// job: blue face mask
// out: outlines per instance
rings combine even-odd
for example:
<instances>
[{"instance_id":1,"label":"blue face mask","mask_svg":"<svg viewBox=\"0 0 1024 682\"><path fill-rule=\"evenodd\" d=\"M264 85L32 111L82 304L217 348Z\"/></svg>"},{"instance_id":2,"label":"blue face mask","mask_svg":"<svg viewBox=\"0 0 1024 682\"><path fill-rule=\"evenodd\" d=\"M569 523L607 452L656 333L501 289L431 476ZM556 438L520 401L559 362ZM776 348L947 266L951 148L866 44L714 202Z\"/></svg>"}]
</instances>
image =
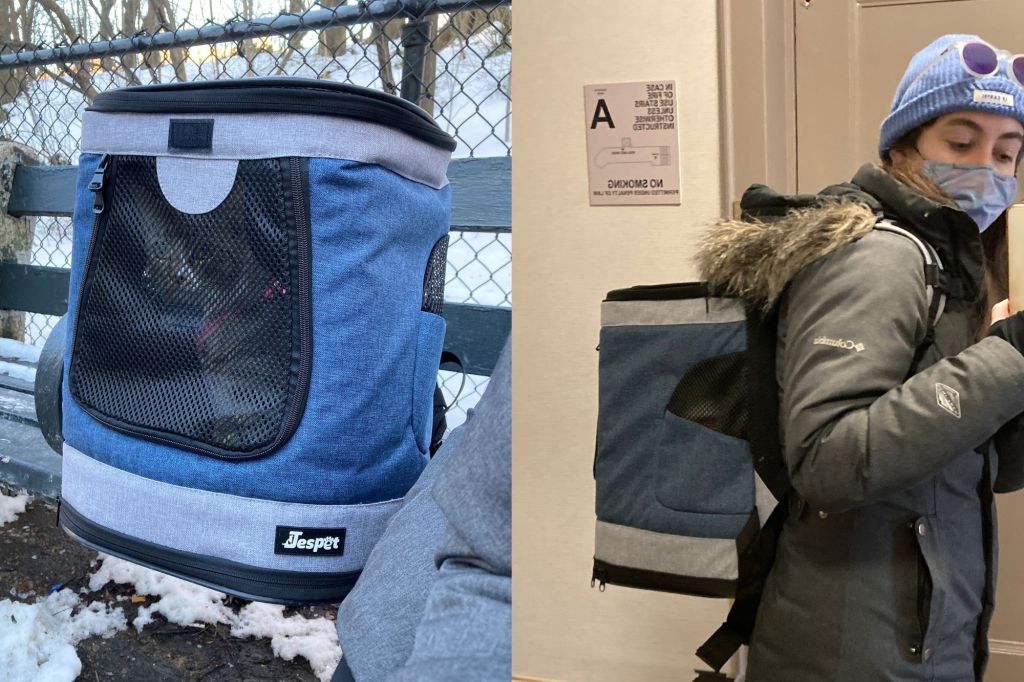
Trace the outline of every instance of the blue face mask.
<instances>
[{"instance_id":1,"label":"blue face mask","mask_svg":"<svg viewBox=\"0 0 1024 682\"><path fill-rule=\"evenodd\" d=\"M1016 177L997 173L987 165L960 164L930 161L925 161L923 167L925 174L954 199L958 206L972 218L982 233L1013 203L1017 190Z\"/></svg>"}]
</instances>

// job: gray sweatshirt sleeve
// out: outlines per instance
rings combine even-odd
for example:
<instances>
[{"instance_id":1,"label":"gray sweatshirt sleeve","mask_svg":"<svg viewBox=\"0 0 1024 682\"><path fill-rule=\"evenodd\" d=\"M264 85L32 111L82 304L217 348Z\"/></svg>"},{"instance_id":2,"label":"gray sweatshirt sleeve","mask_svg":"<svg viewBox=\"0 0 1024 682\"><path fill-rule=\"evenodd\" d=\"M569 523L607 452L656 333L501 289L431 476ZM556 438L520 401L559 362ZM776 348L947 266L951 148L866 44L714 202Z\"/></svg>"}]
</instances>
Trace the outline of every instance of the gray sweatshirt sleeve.
<instances>
[{"instance_id":1,"label":"gray sweatshirt sleeve","mask_svg":"<svg viewBox=\"0 0 1024 682\"><path fill-rule=\"evenodd\" d=\"M387 677L387 682L439 682L443 680L505 681L511 679L511 615L512 611L511 558L511 347L507 341L484 393L456 451L449 456L429 492L447 522L447 531L434 556L439 568L416 629L414 647L406 663Z\"/></svg>"},{"instance_id":2,"label":"gray sweatshirt sleeve","mask_svg":"<svg viewBox=\"0 0 1024 682\"><path fill-rule=\"evenodd\" d=\"M786 337L779 369L782 392L781 415L786 461L795 490L816 509L840 511L871 503L932 476L947 463L983 443L1024 407L1024 357L1002 339L987 338L907 379L915 351L926 331L927 302L922 259L915 245L903 236L876 231L805 268L791 283L782 306Z\"/></svg>"}]
</instances>

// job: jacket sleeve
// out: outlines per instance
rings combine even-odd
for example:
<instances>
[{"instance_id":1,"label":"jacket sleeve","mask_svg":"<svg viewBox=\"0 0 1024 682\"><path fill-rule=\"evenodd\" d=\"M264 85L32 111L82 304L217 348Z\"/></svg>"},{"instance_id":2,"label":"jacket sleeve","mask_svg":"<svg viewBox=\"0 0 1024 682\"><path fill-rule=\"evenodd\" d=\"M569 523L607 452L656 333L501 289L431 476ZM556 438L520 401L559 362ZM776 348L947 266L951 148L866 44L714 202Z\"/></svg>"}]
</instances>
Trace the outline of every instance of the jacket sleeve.
<instances>
[{"instance_id":1,"label":"jacket sleeve","mask_svg":"<svg viewBox=\"0 0 1024 682\"><path fill-rule=\"evenodd\" d=\"M509 680L511 676L511 616L512 612L511 521L511 347L507 341L473 417L466 423L459 445L449 453L429 492L447 523L447 531L434 556L438 571L432 584L415 633L415 643L406 663L386 678L387 682L429 682L447 680Z\"/></svg>"},{"instance_id":2,"label":"jacket sleeve","mask_svg":"<svg viewBox=\"0 0 1024 682\"><path fill-rule=\"evenodd\" d=\"M778 368L781 389L780 416L786 462L794 488L814 509L840 511L871 503L931 477L949 462L983 443L1024 407L1024 357L1000 338L986 338L908 378L917 345L923 340L928 312L922 260L915 244L901 236L876 230L805 268L791 282L780 309L780 331L785 340Z\"/></svg>"},{"instance_id":3,"label":"jacket sleeve","mask_svg":"<svg viewBox=\"0 0 1024 682\"><path fill-rule=\"evenodd\" d=\"M996 434L994 442L997 459L997 474L994 484L994 490L999 493L1012 492L1024 488L1024 413L1008 421Z\"/></svg>"}]
</instances>

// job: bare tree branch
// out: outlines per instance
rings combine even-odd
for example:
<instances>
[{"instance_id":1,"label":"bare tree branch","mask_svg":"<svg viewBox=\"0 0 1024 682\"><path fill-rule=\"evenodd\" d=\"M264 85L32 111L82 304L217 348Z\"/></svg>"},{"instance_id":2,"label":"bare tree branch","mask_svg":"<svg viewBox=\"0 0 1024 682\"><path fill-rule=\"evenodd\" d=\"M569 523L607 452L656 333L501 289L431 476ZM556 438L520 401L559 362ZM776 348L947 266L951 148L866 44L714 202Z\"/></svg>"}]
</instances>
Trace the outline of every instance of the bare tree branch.
<instances>
[{"instance_id":1,"label":"bare tree branch","mask_svg":"<svg viewBox=\"0 0 1024 682\"><path fill-rule=\"evenodd\" d=\"M61 23L66 35L67 43L77 42L81 37L70 18L54 0L34 0L52 17ZM79 66L73 67L69 64L64 64L62 69L72 77L75 84L73 88L83 94L89 104L95 96L96 92L89 74Z\"/></svg>"},{"instance_id":2,"label":"bare tree branch","mask_svg":"<svg viewBox=\"0 0 1024 682\"><path fill-rule=\"evenodd\" d=\"M318 54L329 57L337 57L345 52L347 45L348 29L344 26L336 27L325 29L321 32L318 48ZM348 0L321 0L320 5L331 9L343 6L347 4Z\"/></svg>"},{"instance_id":3,"label":"bare tree branch","mask_svg":"<svg viewBox=\"0 0 1024 682\"><path fill-rule=\"evenodd\" d=\"M394 40L401 35L402 28L405 22L404 20L393 20L385 23L377 22L373 23L374 29L369 42L375 46L378 60L378 69L383 89L390 94L397 94L398 90L391 63L391 56L390 47Z\"/></svg>"},{"instance_id":4,"label":"bare tree branch","mask_svg":"<svg viewBox=\"0 0 1024 682\"><path fill-rule=\"evenodd\" d=\"M67 42L72 43L80 39L81 37L70 18L60 6L53 0L36 0L43 8L47 13L60 22L64 31Z\"/></svg>"}]
</instances>

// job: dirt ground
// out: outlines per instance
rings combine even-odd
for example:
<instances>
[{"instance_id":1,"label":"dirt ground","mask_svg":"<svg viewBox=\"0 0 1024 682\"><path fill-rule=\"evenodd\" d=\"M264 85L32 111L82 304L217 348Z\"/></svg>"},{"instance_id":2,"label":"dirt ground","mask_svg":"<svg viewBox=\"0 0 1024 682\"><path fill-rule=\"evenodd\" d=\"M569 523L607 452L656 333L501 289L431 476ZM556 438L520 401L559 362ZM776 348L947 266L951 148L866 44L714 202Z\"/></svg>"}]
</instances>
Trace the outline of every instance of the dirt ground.
<instances>
[{"instance_id":1,"label":"dirt ground","mask_svg":"<svg viewBox=\"0 0 1024 682\"><path fill-rule=\"evenodd\" d=\"M131 603L132 586L109 583L101 590L90 593L89 600L100 600L123 608L130 627L109 639L89 638L76 646L83 668L78 680L82 682L108 682L114 680L157 682L171 681L242 682L258 680L317 682L304 658L288 662L274 656L268 639L240 639L231 636L227 626L184 627L168 622L159 615L139 633L130 625L139 608L151 602ZM56 507L36 500L13 522L0 527L0 599L17 599L10 594L34 593L45 596L58 583L76 591L88 583L91 562L95 560L96 553L77 544L56 526ZM298 613L306 617L335 617L336 608L315 606L286 610L285 615ZM247 602L229 596L228 604L239 608ZM34 596L19 601L34 602ZM118 601L120 595L130 599Z\"/></svg>"}]
</instances>

